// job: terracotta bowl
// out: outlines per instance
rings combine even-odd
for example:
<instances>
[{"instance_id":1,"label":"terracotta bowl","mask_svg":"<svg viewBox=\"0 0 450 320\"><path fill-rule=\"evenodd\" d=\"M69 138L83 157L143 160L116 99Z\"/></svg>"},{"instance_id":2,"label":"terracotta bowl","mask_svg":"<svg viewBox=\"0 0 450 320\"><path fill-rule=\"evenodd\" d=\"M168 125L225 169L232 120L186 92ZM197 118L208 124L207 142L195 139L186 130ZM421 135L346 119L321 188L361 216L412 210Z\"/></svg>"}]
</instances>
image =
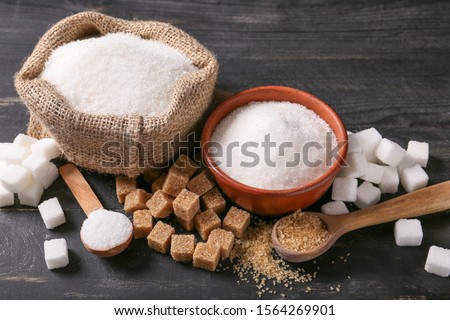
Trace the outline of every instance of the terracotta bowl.
<instances>
[{"instance_id":1,"label":"terracotta bowl","mask_svg":"<svg viewBox=\"0 0 450 320\"><path fill-rule=\"evenodd\" d=\"M256 214L267 216L276 216L291 212L301 208L305 208L316 202L326 191L331 185L338 172L347 152L347 134L346 129L336 112L324 102L309 93L288 87L274 86L258 87L243 91L229 98L217 107L210 115L203 129L201 140L202 144L202 153L205 164L209 167L219 186L226 195L239 206ZM285 190L268 190L256 188L243 184L233 179L226 174L216 165L208 147L208 143L216 127L224 117L234 110L253 101L286 101L300 104L313 111L326 121L334 132L339 143L345 143L339 150L337 160L322 176L299 187Z\"/></svg>"}]
</instances>

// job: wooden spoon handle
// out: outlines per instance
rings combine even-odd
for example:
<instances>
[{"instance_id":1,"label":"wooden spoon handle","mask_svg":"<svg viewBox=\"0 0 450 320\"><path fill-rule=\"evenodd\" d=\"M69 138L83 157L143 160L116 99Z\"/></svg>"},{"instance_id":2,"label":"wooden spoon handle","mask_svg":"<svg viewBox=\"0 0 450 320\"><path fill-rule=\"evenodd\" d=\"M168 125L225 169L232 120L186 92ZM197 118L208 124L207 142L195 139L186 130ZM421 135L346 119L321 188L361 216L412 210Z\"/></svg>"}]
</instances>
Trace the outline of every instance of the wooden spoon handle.
<instances>
[{"instance_id":1,"label":"wooden spoon handle","mask_svg":"<svg viewBox=\"0 0 450 320\"><path fill-rule=\"evenodd\" d=\"M425 215L450 209L450 180L410 193L406 194L371 207L346 215L343 219L339 221L339 233L342 234L357 229L373 225L394 221L399 219L410 218Z\"/></svg>"},{"instance_id":2,"label":"wooden spoon handle","mask_svg":"<svg viewBox=\"0 0 450 320\"><path fill-rule=\"evenodd\" d=\"M69 163L59 168L59 172L78 202L81 207L87 216L92 212L97 209L104 208L90 186L87 182L84 177L79 170L74 164Z\"/></svg>"}]
</instances>

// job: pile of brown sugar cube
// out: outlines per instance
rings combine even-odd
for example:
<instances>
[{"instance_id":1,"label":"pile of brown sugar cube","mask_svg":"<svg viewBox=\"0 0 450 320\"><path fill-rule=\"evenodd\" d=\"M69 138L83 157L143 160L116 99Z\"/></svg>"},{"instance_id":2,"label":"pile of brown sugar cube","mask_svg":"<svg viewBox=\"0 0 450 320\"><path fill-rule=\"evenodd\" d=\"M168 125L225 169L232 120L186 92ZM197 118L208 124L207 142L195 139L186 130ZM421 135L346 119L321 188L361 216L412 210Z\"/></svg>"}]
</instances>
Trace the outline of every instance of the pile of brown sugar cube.
<instances>
[{"instance_id":1,"label":"pile of brown sugar cube","mask_svg":"<svg viewBox=\"0 0 450 320\"><path fill-rule=\"evenodd\" d=\"M235 236L240 239L250 223L250 213L235 207L230 208L223 219L221 219L226 210L226 202L221 193L215 185L214 179L207 168L200 168L200 165L182 153L167 172L159 169L152 169L144 172L144 179L151 187L152 193L138 188L136 179L120 176L116 178L116 191L119 202L124 204L124 210L133 215L134 238L147 238L149 247L156 251L165 254L169 251L174 260L182 262L192 262L193 266L212 271L216 269L220 258L227 259L234 244ZM196 238L194 233L176 234L175 229L168 220L173 215L185 231L190 232L195 230L204 242L196 242Z\"/></svg>"}]
</instances>

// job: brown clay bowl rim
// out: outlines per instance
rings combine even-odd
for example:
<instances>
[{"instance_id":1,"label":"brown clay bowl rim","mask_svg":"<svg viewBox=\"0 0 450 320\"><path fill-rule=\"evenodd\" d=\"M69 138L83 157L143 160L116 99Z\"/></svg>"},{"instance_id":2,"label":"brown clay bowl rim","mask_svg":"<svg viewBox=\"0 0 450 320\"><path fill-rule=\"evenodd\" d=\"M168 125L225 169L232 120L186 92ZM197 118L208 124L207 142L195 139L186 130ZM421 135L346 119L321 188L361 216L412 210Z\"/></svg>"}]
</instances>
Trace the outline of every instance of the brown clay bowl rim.
<instances>
[{"instance_id":1,"label":"brown clay bowl rim","mask_svg":"<svg viewBox=\"0 0 450 320\"><path fill-rule=\"evenodd\" d=\"M326 172L317 178L299 187L279 190L270 190L253 187L242 183L230 177L216 165L205 146L209 142L216 127L229 113L255 100L249 99L246 103L236 106L221 117L222 109L244 96L252 96L257 92L288 92L305 96L317 102L330 113L333 119L342 130L344 140L348 139L346 129L342 121L336 112L330 106L320 99L310 93L301 90L283 86L261 86L248 89L237 93L228 98L216 107L209 116L204 126L201 137L201 144L203 160L206 166L211 170L214 175L219 177L230 187L236 190L247 193L261 196L276 197L282 196L289 197L304 193L316 188L325 183L337 172L342 164L347 153L347 142L338 150L338 158ZM285 100L273 99L268 101L289 101ZM338 144L341 140L337 136ZM217 121L216 126L212 124ZM333 130L336 135L338 134Z\"/></svg>"}]
</instances>

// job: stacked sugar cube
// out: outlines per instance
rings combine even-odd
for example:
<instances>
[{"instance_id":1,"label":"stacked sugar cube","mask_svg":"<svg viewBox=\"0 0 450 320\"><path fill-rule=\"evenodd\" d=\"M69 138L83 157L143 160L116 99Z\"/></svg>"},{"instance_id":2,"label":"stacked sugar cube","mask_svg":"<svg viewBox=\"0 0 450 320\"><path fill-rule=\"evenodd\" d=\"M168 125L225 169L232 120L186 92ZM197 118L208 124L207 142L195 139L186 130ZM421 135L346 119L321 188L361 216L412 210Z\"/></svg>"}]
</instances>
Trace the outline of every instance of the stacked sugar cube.
<instances>
[{"instance_id":1,"label":"stacked sugar cube","mask_svg":"<svg viewBox=\"0 0 450 320\"><path fill-rule=\"evenodd\" d=\"M241 237L250 223L250 213L232 206L222 221L221 216L226 212L226 202L221 193L215 185L214 178L207 169L201 168L199 164L182 154L167 171L155 169L151 169L145 172L143 176L145 182L151 187L152 193L146 191L137 187L136 179L124 177L116 177L116 191L119 202L123 203L125 211L133 214L133 225L135 238L146 238L150 248L158 252L165 254L169 252L175 261L192 262L193 266L207 270L214 271L220 258L228 258L236 237ZM171 225L173 216L185 231L190 232L195 230L202 242L196 243L196 238L194 234L176 234L175 228Z\"/></svg>"},{"instance_id":2,"label":"stacked sugar cube","mask_svg":"<svg viewBox=\"0 0 450 320\"><path fill-rule=\"evenodd\" d=\"M61 152L57 143L54 139L47 138L38 140L23 134L19 134L12 143L0 143L0 207L8 206L14 204L14 193L18 194L20 204L30 206L36 207L39 203L44 191L55 181L58 176L58 168L50 161L59 156Z\"/></svg>"}]
</instances>

